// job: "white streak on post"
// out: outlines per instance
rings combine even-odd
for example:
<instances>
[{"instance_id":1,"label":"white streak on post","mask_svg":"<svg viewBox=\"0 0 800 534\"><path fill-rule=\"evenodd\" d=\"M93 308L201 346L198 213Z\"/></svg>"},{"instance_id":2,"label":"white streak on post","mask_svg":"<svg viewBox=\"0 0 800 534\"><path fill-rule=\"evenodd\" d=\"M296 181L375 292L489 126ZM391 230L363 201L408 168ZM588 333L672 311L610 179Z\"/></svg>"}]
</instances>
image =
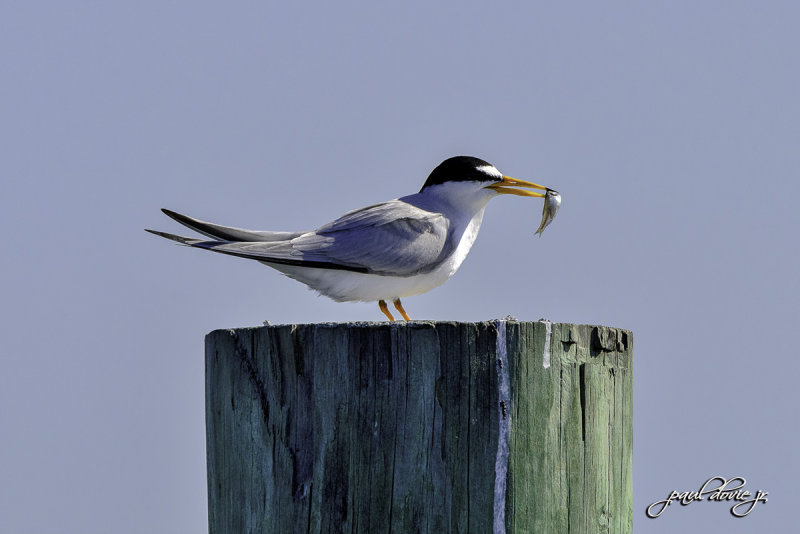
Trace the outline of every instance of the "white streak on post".
<instances>
[{"instance_id":1,"label":"white streak on post","mask_svg":"<svg viewBox=\"0 0 800 534\"><path fill-rule=\"evenodd\" d=\"M540 322L544 323L546 331L546 335L543 353L543 368L549 368L550 364L550 347L552 328L552 324L549 320L541 319Z\"/></svg>"},{"instance_id":2,"label":"white streak on post","mask_svg":"<svg viewBox=\"0 0 800 534\"><path fill-rule=\"evenodd\" d=\"M510 385L506 336L506 321L497 319L496 324L497 331L496 344L496 357L498 388L498 414L499 428L495 470L496 476L494 492L494 523L493 530L494 534L506 534L505 523L506 493L507 476L509 456L510 420L511 411L510 400Z\"/></svg>"}]
</instances>

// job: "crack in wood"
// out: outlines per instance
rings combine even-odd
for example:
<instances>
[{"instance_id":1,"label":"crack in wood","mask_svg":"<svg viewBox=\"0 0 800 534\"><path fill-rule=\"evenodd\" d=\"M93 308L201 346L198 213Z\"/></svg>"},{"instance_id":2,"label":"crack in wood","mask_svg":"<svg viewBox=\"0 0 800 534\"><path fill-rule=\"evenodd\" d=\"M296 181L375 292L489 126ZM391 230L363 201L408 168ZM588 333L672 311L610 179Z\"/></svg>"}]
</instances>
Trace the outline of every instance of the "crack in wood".
<instances>
[{"instance_id":1,"label":"crack in wood","mask_svg":"<svg viewBox=\"0 0 800 534\"><path fill-rule=\"evenodd\" d=\"M270 408L265 391L263 382L259 376L257 371L251 360L248 356L248 350L244 347L238 332L235 335L235 352L241 363L245 366L248 375L259 398L264 422L269 422ZM255 345L254 335L250 332L251 340L250 354L255 354ZM234 403L232 398L232 404Z\"/></svg>"}]
</instances>

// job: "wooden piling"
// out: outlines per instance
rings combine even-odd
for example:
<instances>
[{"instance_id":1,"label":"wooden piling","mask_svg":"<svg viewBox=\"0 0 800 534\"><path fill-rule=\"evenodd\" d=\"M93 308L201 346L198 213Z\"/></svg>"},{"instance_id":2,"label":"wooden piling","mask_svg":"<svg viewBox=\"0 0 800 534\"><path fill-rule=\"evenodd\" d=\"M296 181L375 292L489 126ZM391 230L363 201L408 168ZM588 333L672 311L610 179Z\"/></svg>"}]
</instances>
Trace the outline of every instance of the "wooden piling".
<instances>
[{"instance_id":1,"label":"wooden piling","mask_svg":"<svg viewBox=\"0 0 800 534\"><path fill-rule=\"evenodd\" d=\"M632 334L624 330L598 326L503 320L477 323L432 322L287 325L213 331L206 337L206 409L209 507L210 533L365 532L464 532L628 533L632 532Z\"/></svg>"}]
</instances>

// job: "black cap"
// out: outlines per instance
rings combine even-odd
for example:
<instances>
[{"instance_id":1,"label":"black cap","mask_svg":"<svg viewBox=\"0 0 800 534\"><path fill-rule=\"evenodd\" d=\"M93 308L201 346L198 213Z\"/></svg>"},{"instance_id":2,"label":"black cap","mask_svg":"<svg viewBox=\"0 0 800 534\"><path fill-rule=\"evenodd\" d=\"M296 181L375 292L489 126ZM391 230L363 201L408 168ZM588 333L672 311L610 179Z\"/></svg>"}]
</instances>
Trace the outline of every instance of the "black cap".
<instances>
[{"instance_id":1,"label":"black cap","mask_svg":"<svg viewBox=\"0 0 800 534\"><path fill-rule=\"evenodd\" d=\"M482 167L491 167L491 164L478 158L469 156L457 156L448 159L439 164L431 173L422 187L421 191L430 186L441 184L448 182L459 182L474 181L478 182L499 181L503 179L480 169Z\"/></svg>"}]
</instances>

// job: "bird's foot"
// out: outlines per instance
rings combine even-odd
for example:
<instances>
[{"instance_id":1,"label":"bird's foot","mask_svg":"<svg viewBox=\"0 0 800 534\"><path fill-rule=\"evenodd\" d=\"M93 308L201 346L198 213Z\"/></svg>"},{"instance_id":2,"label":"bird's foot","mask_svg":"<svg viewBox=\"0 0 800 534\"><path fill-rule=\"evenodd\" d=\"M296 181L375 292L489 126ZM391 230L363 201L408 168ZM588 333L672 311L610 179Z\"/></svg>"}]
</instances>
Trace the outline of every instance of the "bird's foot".
<instances>
[{"instance_id":1,"label":"bird's foot","mask_svg":"<svg viewBox=\"0 0 800 534\"><path fill-rule=\"evenodd\" d=\"M378 303L381 311L386 315L390 322L395 320L391 313L389 311L386 302L383 300L379 300Z\"/></svg>"},{"instance_id":2,"label":"bird's foot","mask_svg":"<svg viewBox=\"0 0 800 534\"><path fill-rule=\"evenodd\" d=\"M411 320L407 313L405 311L399 298L394 301L394 305L396 309L397 309L404 319L405 321L409 321Z\"/></svg>"}]
</instances>

